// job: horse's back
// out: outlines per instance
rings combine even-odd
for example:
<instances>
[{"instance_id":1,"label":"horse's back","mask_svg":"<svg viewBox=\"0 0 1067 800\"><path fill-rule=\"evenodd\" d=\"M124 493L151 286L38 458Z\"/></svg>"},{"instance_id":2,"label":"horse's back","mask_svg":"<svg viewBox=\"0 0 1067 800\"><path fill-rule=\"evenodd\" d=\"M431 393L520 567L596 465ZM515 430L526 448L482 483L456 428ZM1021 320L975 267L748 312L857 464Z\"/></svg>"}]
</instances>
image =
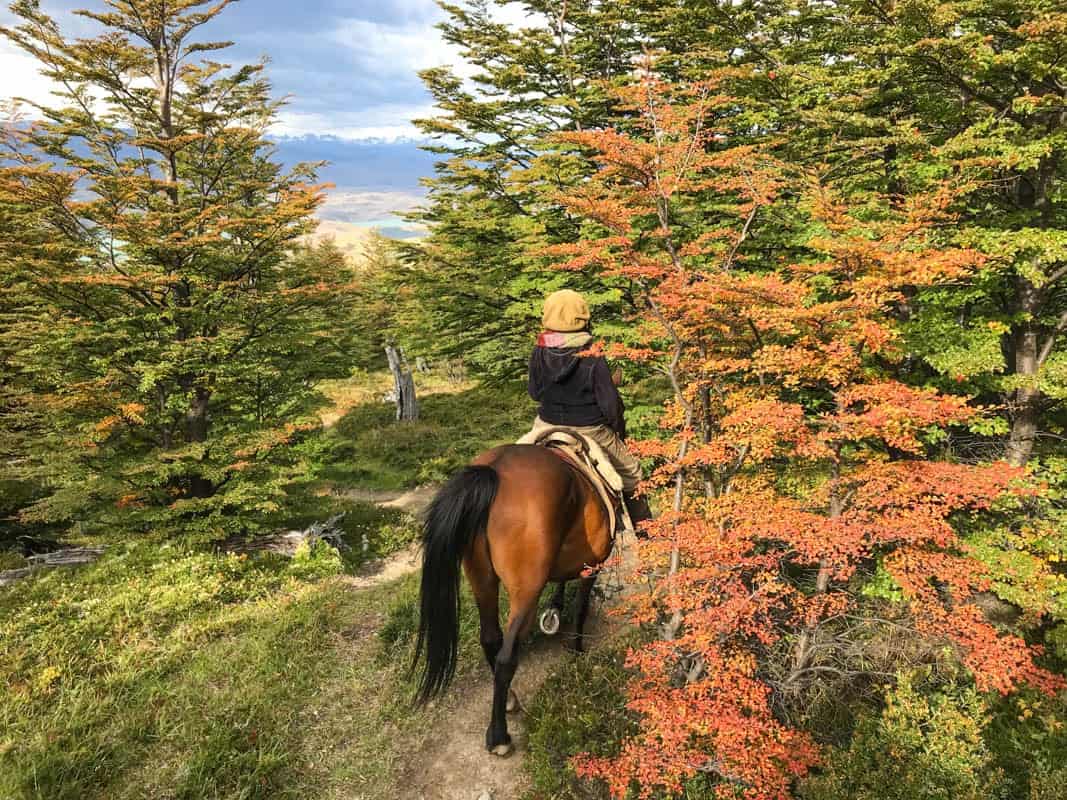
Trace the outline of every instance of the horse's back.
<instances>
[{"instance_id":1,"label":"horse's back","mask_svg":"<svg viewBox=\"0 0 1067 800\"><path fill-rule=\"evenodd\" d=\"M518 580L559 580L577 577L583 567L605 560L611 549L611 538L605 509L595 491L576 470L542 445L502 445L482 454L472 463L490 466L499 474L499 487L488 518L487 536L493 567L507 585Z\"/></svg>"}]
</instances>

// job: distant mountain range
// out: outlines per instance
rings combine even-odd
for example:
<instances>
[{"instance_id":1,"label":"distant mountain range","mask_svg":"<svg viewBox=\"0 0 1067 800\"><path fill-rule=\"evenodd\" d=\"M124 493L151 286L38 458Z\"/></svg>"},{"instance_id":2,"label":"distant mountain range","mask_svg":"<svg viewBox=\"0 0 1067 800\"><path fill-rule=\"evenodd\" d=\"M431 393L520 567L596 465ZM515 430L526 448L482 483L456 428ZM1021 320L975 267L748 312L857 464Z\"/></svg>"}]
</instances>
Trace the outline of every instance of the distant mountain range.
<instances>
[{"instance_id":1,"label":"distant mountain range","mask_svg":"<svg viewBox=\"0 0 1067 800\"><path fill-rule=\"evenodd\" d=\"M318 216L329 222L330 232L339 240L345 237L340 233L349 226L365 229L373 228L392 238L407 238L419 235L419 230L399 218L396 213L413 209L425 197L425 189L419 185L421 178L433 175L436 156L421 149L419 141L407 139L386 140L348 140L330 136L275 137L279 159L288 166L303 161L329 161L319 172L320 180L335 184L328 194L328 200ZM355 230L351 235L352 242L361 238Z\"/></svg>"},{"instance_id":2,"label":"distant mountain range","mask_svg":"<svg viewBox=\"0 0 1067 800\"><path fill-rule=\"evenodd\" d=\"M327 201L319 213L319 218L332 223L331 229L336 235L348 225L363 229L375 229L392 238L408 238L420 235L420 230L401 219L399 215L416 207L425 197L425 189L420 184L421 179L434 174L435 155L420 149L422 142L411 139L381 140L352 140L329 136L275 137L278 159L288 167L300 162L327 161L319 171L319 180L332 184ZM354 232L353 240L361 238ZM85 149L81 144L75 150Z\"/></svg>"}]
</instances>

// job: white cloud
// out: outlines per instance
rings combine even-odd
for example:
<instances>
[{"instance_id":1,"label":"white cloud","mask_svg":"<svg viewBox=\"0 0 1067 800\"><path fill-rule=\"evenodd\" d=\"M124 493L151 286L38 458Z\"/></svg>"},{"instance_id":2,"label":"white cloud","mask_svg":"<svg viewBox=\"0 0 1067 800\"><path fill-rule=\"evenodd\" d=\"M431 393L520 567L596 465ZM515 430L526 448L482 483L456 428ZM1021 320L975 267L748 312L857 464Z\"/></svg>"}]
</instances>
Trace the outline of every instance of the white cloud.
<instances>
[{"instance_id":1,"label":"white cloud","mask_svg":"<svg viewBox=\"0 0 1067 800\"><path fill-rule=\"evenodd\" d=\"M15 97L23 97L31 101L47 105L55 99L50 93L55 84L40 74L37 61L6 40L0 40L0 100L9 100ZM36 116L35 110L25 106L22 111L28 116Z\"/></svg>"},{"instance_id":2,"label":"white cloud","mask_svg":"<svg viewBox=\"0 0 1067 800\"><path fill-rule=\"evenodd\" d=\"M519 3L512 2L502 6L491 6L490 15L495 22L505 24L512 28L533 27L546 27L548 18L538 12L531 13Z\"/></svg>"},{"instance_id":3,"label":"white cloud","mask_svg":"<svg viewBox=\"0 0 1067 800\"><path fill-rule=\"evenodd\" d=\"M429 103L418 105L390 104L371 105L351 111L311 112L300 111L290 107L282 111L270 131L276 136L330 135L353 140L373 139L388 141L423 137L410 120L433 115L433 108ZM36 60L4 40L0 40L0 100L22 97L43 105L55 103L57 99L51 92L57 85L40 74ZM33 107L23 105L19 113L25 118L35 118L39 115Z\"/></svg>"},{"instance_id":4,"label":"white cloud","mask_svg":"<svg viewBox=\"0 0 1067 800\"><path fill-rule=\"evenodd\" d=\"M476 88L470 79L478 70L463 60L458 48L443 40L433 24L443 17L441 12L426 0L396 0L393 9L395 22L381 22L355 18L338 19L335 25L318 35L327 42L325 50L340 44L359 67L352 70L354 107L308 110L301 110L301 92L298 84L291 106L283 109L270 131L277 136L331 136L354 141L370 139L384 141L425 138L410 120L436 115L429 96L415 97L410 88L415 72L431 67L448 66L472 89ZM43 104L54 102L52 82L40 75L36 61L5 40L0 40L0 99L22 96ZM501 7L493 5L490 12L493 18L514 28L545 24L541 15L527 16L520 5L512 3ZM359 91L361 85L375 85L374 95L388 94L392 85L405 93L397 96L395 102L380 102ZM36 116L35 111L29 107L22 109L25 116ZM317 66L311 62L306 68L313 71Z\"/></svg>"},{"instance_id":5,"label":"white cloud","mask_svg":"<svg viewBox=\"0 0 1067 800\"><path fill-rule=\"evenodd\" d=\"M399 24L352 18L344 20L323 34L328 39L349 49L357 59L368 67L368 74L379 76L410 76L417 72L431 67L450 66L457 76L466 79L477 73L478 68L462 59L460 48L444 40L435 25L443 16L438 13L422 13L412 21ZM494 21L516 29L523 27L544 27L548 20L539 13L530 13L518 3L509 3L503 6L490 6L490 16Z\"/></svg>"},{"instance_id":6,"label":"white cloud","mask_svg":"<svg viewBox=\"0 0 1067 800\"><path fill-rule=\"evenodd\" d=\"M433 26L433 19L424 19L414 24L399 25L352 18L342 21L336 28L324 33L330 40L349 49L357 59L368 68L368 74L380 79L394 76L408 78L420 70L441 66L450 66L463 78L474 72L463 60L456 46L443 40L439 32Z\"/></svg>"},{"instance_id":7,"label":"white cloud","mask_svg":"<svg viewBox=\"0 0 1067 800\"><path fill-rule=\"evenodd\" d=\"M463 81L468 90L477 93L480 89L471 79L480 69L462 58L459 48L444 40L434 25L442 15L429 12L420 0L412 0L410 21L388 23L352 18L342 20L334 27L322 33L323 37L349 51L354 59L364 67L364 76L354 75L355 80L372 81L387 85L407 81L419 71L433 67L447 66ZM403 104L376 104L355 111L307 112L287 108L281 113L278 123L271 129L274 134L287 136L328 135L350 140L375 139L394 141L401 139L424 139L424 135L411 123L411 119L431 117L441 113L427 102L421 105ZM542 26L548 23L541 14L529 14L516 2L502 6L491 5L490 14L493 19L512 28Z\"/></svg>"},{"instance_id":8,"label":"white cloud","mask_svg":"<svg viewBox=\"0 0 1067 800\"><path fill-rule=\"evenodd\" d=\"M426 138L411 122L412 119L428 117L434 114L433 105L377 105L354 111L320 112L306 112L293 109L284 109L269 130L273 136L296 137L309 135L330 136L348 140L377 140L393 142L400 140Z\"/></svg>"}]
</instances>

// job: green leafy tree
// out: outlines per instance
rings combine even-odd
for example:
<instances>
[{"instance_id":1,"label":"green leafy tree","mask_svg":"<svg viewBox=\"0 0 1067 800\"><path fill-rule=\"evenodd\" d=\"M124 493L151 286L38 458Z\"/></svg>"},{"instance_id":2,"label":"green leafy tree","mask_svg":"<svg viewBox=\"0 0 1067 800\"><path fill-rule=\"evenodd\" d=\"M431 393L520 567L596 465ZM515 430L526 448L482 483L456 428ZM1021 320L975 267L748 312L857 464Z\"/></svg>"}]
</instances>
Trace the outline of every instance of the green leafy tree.
<instances>
[{"instance_id":1,"label":"green leafy tree","mask_svg":"<svg viewBox=\"0 0 1067 800\"><path fill-rule=\"evenodd\" d=\"M1006 398L1010 425L1006 457L1017 466L1028 462L1042 428L1047 428L1051 404L1067 397L1067 210L1067 67L1061 57L1067 37L1067 13L1060 4L1031 0L1012 2L901 3L892 33L901 51L896 72L907 77L905 97L919 94L921 108L940 111L919 124L919 131L931 145L930 166L944 173L955 172L973 188L960 204L961 220L955 238L987 254L987 268L980 277L951 296L933 297L924 310L935 326L951 313L962 335L948 337L958 349L959 376L1004 375L995 381ZM945 339L929 359L942 371L952 372L953 364L938 361ZM992 362L997 348L1003 353L999 363Z\"/></svg>"},{"instance_id":2,"label":"green leafy tree","mask_svg":"<svg viewBox=\"0 0 1067 800\"><path fill-rule=\"evenodd\" d=\"M582 224L560 206L557 195L582 179L587 167L549 139L552 133L605 124L612 105L601 84L625 78L639 49L626 7L586 0L530 0L521 4L528 21L517 29L495 20L491 8L506 2L480 0L464 5L442 4L450 18L440 26L444 38L458 47L478 73L466 83L447 67L428 70L421 74L441 113L434 118L416 121L423 130L441 141L430 148L441 156L436 175L428 181L429 205L413 218L431 229L426 239L406 248L406 257L420 272L414 286L426 310L420 350L463 359L479 374L497 379L513 378L525 369L528 344L539 322L539 305L545 294L564 285L587 291L601 321L616 315L625 286L605 286L579 273L567 276L552 272L538 250L543 246L577 239Z\"/></svg>"},{"instance_id":3,"label":"green leafy tree","mask_svg":"<svg viewBox=\"0 0 1067 800\"><path fill-rule=\"evenodd\" d=\"M21 202L20 197L12 196L9 202L0 203L0 250L3 266L0 270L0 392L0 542L7 538L9 526L4 522L37 495L37 488L33 482L18 479L16 473L25 468L25 453L35 439L44 433L42 413L33 406L25 383L14 380L15 366L23 355L24 337L9 335L15 327L47 323L40 310L34 308L33 294L24 275L8 267L9 246L18 239L34 239L39 243L46 234L39 218ZM14 107L0 105L0 114L15 118Z\"/></svg>"},{"instance_id":4,"label":"green leafy tree","mask_svg":"<svg viewBox=\"0 0 1067 800\"><path fill-rule=\"evenodd\" d=\"M739 37L736 48L759 55L759 78L749 90L772 107L781 151L789 161L822 168L823 180L849 193L858 207L880 192L895 196L898 207L942 180L956 186L951 206L957 222L941 234L945 242L975 249L984 255L984 266L969 280L920 292L899 308L916 359L910 366L910 378L981 397L1004 408L1003 422L982 432L1003 435L1002 453L1015 465L1026 465L1043 434L1062 431L1058 409L1067 392L1067 352L1063 345L1067 324L1067 210L1065 204L1067 71L1061 57L1067 26L1063 5L1045 0L934 2L930 0L845 0L827 4L783 3L778 14Z\"/></svg>"},{"instance_id":5,"label":"green leafy tree","mask_svg":"<svg viewBox=\"0 0 1067 800\"><path fill-rule=\"evenodd\" d=\"M37 107L38 123L9 126L0 189L6 238L0 248L6 288L17 287L17 313L4 316L1 349L21 403L49 422L20 465L50 489L48 495L20 513L23 519L56 522L74 519L106 521L110 512L151 525L166 521L213 532L243 525L248 516L273 509L284 490L286 445L314 425L315 380L342 372L344 360L337 345L337 298L350 291L352 277L336 254L321 250L292 255L294 244L314 226L312 215L321 199L311 164L283 171L264 135L278 108L260 63L233 68L212 58L227 42L196 42L192 36L230 4L183 0L164 4L142 0L112 0L105 11L75 12L100 26L96 35L72 39L32 1L21 0L10 6L20 22L2 33L38 61L43 75L60 85L54 105Z\"/></svg>"},{"instance_id":6,"label":"green leafy tree","mask_svg":"<svg viewBox=\"0 0 1067 800\"><path fill-rule=\"evenodd\" d=\"M613 88L633 81L636 65L649 51L667 54L659 63L664 77L684 80L731 68L751 99L771 94L761 76L754 79L743 69L762 62L775 40L791 38L793 31L772 32L773 24L795 5L787 2L675 3L629 0L607 3L590 0L526 0L521 3L481 0L462 4L443 4L450 17L440 29L478 72L467 82L445 67L422 74L441 114L417 123L441 142L430 149L442 156L435 176L427 181L430 203L414 217L429 228L428 238L405 249L407 257L420 271L417 287L428 313L424 319L425 347L446 355L464 357L479 374L499 380L522 372L530 335L536 328L540 301L547 292L566 286L584 291L592 302L599 334L637 342L630 319L639 289L630 279L597 280L581 269L564 274L551 270L543 254L547 248L580 240L589 226L561 204L559 199L590 178L588 161L557 134L616 126L627 130L634 114L615 103ZM736 109L735 142L763 139L780 131L775 104L752 102ZM498 4L525 11L525 22L517 27L498 22L492 11ZM712 218L719 213L712 202L707 209ZM698 214L684 224L703 224Z\"/></svg>"},{"instance_id":7,"label":"green leafy tree","mask_svg":"<svg viewBox=\"0 0 1067 800\"><path fill-rule=\"evenodd\" d=\"M394 391L398 420L410 421L418 418L418 406L412 365L409 359L413 331L419 330L426 322L414 289L418 281L409 265L399 257L397 243L374 231L365 244L356 265L360 286L353 317L358 328L358 338L361 343L359 364L368 368L387 366L394 377Z\"/></svg>"}]
</instances>

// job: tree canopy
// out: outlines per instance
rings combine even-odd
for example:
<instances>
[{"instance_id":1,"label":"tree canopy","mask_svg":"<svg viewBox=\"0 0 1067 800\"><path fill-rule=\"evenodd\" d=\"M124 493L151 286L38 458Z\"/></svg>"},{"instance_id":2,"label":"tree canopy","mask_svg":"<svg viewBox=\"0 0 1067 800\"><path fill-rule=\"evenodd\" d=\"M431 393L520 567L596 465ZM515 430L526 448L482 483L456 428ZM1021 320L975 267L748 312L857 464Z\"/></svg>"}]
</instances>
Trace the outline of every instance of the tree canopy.
<instances>
[{"instance_id":1,"label":"tree canopy","mask_svg":"<svg viewBox=\"0 0 1067 800\"><path fill-rule=\"evenodd\" d=\"M195 33L229 4L186 1L164 4L135 1L109 3L109 10L77 12L100 27L96 36L71 39L32 1L12 4L20 23L2 33L38 60L44 74L62 87L52 105L35 107L39 120L9 125L0 185L5 231L0 251L5 276L1 338L10 382L5 401L7 435L32 418L39 427L28 456L13 467L18 474L35 474L48 491L21 513L24 520L100 522L118 508L127 520L141 511L146 523L174 518L209 528L240 526L242 515L271 508L282 491L282 474L265 468L279 447L299 436L315 398L314 381L346 370L340 357L338 299L349 292L352 277L337 254L292 249L311 228L322 191L314 185L314 164L283 171L265 134L278 108L261 64L232 67L214 58L228 43L196 41Z\"/></svg>"}]
</instances>

